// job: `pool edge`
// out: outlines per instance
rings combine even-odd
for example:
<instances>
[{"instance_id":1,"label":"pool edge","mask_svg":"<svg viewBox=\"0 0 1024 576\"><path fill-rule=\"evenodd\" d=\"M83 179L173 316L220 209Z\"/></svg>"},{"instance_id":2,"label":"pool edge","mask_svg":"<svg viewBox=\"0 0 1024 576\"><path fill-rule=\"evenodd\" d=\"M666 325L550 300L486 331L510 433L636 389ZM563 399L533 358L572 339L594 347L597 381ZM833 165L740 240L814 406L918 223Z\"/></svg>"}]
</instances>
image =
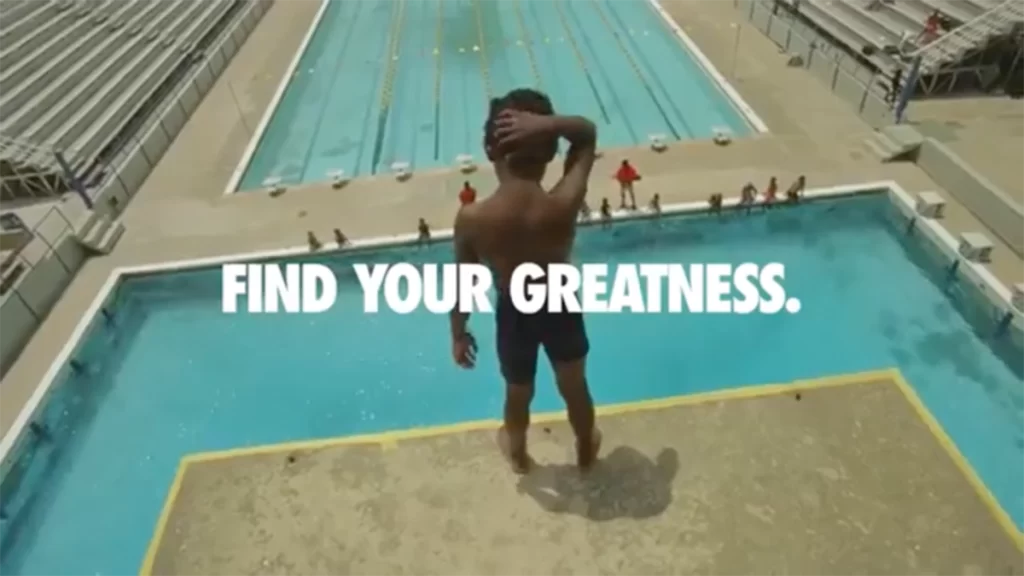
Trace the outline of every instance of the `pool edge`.
<instances>
[{"instance_id":1,"label":"pool edge","mask_svg":"<svg viewBox=\"0 0 1024 576\"><path fill-rule=\"evenodd\" d=\"M302 245L266 250L233 253L209 257L177 260L121 267L114 271L124 275L140 275L161 272L179 271L244 261L258 261L314 254L328 254L417 244L419 233L407 233L353 239L343 247L323 249L312 253L307 245ZM803 196L808 201L826 200L841 197L884 193L899 187L894 181L886 180L808 189ZM685 215L696 215L709 212L707 201L693 201L663 205L660 213L654 213L646 209L634 210L613 210L612 221L640 220ZM432 230L431 241L449 241L453 236L453 229ZM739 197L728 197L723 199L723 209L728 210L736 209L739 204ZM593 219L577 223L582 227L598 225L599 221Z\"/></svg>"},{"instance_id":2,"label":"pool edge","mask_svg":"<svg viewBox=\"0 0 1024 576\"><path fill-rule=\"evenodd\" d=\"M652 7L686 49L694 58L701 69L712 81L755 132L759 134L765 134L770 132L768 127L752 107L745 100L731 83L719 72L715 66L661 4L660 0L648 0Z\"/></svg>"}]
</instances>

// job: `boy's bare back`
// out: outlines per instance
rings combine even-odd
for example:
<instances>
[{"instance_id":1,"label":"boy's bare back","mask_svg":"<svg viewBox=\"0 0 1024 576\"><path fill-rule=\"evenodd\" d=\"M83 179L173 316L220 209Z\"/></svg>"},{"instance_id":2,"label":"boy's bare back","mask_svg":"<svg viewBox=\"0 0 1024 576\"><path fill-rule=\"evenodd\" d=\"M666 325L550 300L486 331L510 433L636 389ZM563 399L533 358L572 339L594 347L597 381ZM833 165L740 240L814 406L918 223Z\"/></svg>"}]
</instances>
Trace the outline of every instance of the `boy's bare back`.
<instances>
[{"instance_id":1,"label":"boy's bare back","mask_svg":"<svg viewBox=\"0 0 1024 576\"><path fill-rule=\"evenodd\" d=\"M564 262L568 260L575 234L576 214L565 209L564 205L535 183L515 182L506 185L482 202L464 208L460 216L469 240L481 260L493 268L498 277L499 286L506 286L515 267L526 262L541 264Z\"/></svg>"}]
</instances>

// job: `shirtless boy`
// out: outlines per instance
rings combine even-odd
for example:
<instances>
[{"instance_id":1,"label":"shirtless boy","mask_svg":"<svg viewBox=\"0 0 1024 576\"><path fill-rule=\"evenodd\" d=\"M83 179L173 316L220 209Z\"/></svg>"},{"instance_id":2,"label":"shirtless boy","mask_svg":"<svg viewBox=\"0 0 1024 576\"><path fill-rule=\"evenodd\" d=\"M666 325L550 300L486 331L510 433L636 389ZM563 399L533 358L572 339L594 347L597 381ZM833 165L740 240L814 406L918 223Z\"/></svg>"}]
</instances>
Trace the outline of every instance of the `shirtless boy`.
<instances>
[{"instance_id":1,"label":"shirtless boy","mask_svg":"<svg viewBox=\"0 0 1024 576\"><path fill-rule=\"evenodd\" d=\"M566 404L570 423L576 437L577 465L586 471L596 459L601 437L595 426L595 413L584 370L589 347L582 314L548 312L546 307L534 314L519 313L512 304L508 291L513 270L522 263L550 264L568 262L575 235L577 217L583 205L588 181L595 159L596 129L593 123L581 117L556 116L546 95L527 89L518 89L492 101L484 130L484 148L500 182L495 193L479 203L467 205L457 214L454 229L455 255L459 263L486 263L495 272L498 295L496 318L498 359L506 385L503 427L498 432L498 444L516 472L525 473L531 464L526 444L539 350L542 346L554 370L558 389ZM467 327L468 315L454 310L451 315L451 332L454 361L466 369L475 365L476 343ZM548 164L555 158L559 138L565 138L570 144L561 180L548 192L540 185Z\"/></svg>"}]
</instances>

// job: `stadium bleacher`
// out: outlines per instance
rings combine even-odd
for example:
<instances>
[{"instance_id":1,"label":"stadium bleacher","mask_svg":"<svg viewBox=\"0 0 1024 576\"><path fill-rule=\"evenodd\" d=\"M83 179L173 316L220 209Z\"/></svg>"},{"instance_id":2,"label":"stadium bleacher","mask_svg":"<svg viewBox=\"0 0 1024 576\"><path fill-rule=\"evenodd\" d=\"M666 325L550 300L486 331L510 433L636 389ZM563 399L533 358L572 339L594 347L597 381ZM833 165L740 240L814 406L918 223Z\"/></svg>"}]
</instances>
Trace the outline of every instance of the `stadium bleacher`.
<instances>
[{"instance_id":1,"label":"stadium bleacher","mask_svg":"<svg viewBox=\"0 0 1024 576\"><path fill-rule=\"evenodd\" d=\"M802 17L808 20L852 52L858 54L881 75L889 76L897 68L902 68L917 55L923 56L923 72L930 74L943 73L944 69L956 69L953 74L975 67L981 70L981 63L969 60L987 48L993 40L1006 36L1024 17L1024 3L1019 0L802 0L798 2L786 0ZM914 40L924 27L927 18L936 10L951 21L952 28L930 44L917 46L912 43L899 52L901 38L906 36Z\"/></svg>"},{"instance_id":2,"label":"stadium bleacher","mask_svg":"<svg viewBox=\"0 0 1024 576\"><path fill-rule=\"evenodd\" d=\"M0 163L0 311L6 328L0 341L0 375L5 373L23 346L89 255L108 253L125 229L117 215L139 188L179 131L271 5L274 0L0 0Z\"/></svg>"},{"instance_id":3,"label":"stadium bleacher","mask_svg":"<svg viewBox=\"0 0 1024 576\"><path fill-rule=\"evenodd\" d=\"M60 171L52 151L61 149L75 171L87 172L167 77L195 57L197 43L237 8L241 1L181 0L5 0L0 3L0 69L0 134L7 141L24 145L0 147L3 160L0 171L40 174L41 179ZM3 200L37 196L44 186L30 192L20 186L4 185ZM59 188L50 190L57 196L64 191Z\"/></svg>"}]
</instances>

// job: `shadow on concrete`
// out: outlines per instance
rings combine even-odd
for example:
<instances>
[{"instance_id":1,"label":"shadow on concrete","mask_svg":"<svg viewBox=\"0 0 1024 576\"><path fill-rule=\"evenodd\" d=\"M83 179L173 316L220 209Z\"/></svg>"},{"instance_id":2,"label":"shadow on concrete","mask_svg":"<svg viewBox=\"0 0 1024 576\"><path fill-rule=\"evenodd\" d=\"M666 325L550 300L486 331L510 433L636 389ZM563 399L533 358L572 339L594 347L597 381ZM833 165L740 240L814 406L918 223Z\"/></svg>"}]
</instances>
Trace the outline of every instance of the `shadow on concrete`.
<instances>
[{"instance_id":1,"label":"shadow on concrete","mask_svg":"<svg viewBox=\"0 0 1024 576\"><path fill-rule=\"evenodd\" d=\"M662 449L654 460L632 447L620 446L599 461L591 471L582 475L575 465L562 464L552 465L536 465L530 473L519 480L517 487L519 492L529 495L545 510L552 513L575 514L597 522L623 518L644 519L662 515L671 504L673 497L672 486L679 469L679 456L677 450L670 448Z\"/></svg>"}]
</instances>

